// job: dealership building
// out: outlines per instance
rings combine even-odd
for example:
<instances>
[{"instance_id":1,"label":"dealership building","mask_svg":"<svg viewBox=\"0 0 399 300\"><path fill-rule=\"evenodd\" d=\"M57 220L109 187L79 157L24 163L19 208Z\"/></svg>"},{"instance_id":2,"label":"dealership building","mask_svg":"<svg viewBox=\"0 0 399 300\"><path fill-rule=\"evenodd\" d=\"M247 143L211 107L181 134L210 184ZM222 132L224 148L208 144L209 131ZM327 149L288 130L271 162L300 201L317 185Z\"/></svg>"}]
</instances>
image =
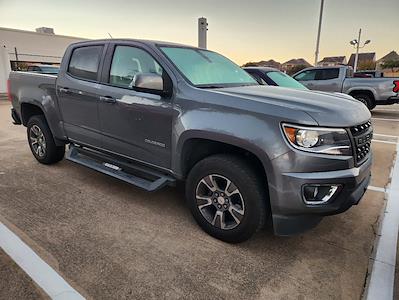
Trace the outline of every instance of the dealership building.
<instances>
[{"instance_id":1,"label":"dealership building","mask_svg":"<svg viewBox=\"0 0 399 300\"><path fill-rule=\"evenodd\" d=\"M87 39L77 37L58 35L54 34L54 30L51 28L37 28L36 31L16 30L18 29L4 28L0 27L0 93L5 93L7 89L7 81L8 75L11 70L23 70L28 66L34 64L59 64L66 48L72 43Z\"/></svg>"}]
</instances>

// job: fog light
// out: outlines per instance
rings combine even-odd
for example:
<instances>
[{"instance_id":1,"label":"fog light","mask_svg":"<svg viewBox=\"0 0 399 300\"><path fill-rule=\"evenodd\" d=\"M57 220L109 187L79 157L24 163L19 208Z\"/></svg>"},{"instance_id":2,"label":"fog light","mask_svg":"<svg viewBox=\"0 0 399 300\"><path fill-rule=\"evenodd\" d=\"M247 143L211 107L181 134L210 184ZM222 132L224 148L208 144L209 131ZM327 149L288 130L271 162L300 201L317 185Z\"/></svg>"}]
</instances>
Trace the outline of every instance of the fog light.
<instances>
[{"instance_id":1,"label":"fog light","mask_svg":"<svg viewBox=\"0 0 399 300\"><path fill-rule=\"evenodd\" d=\"M316 205L323 204L329 201L334 195L338 193L341 188L341 185L307 185L303 188L303 192L304 202L307 204Z\"/></svg>"}]
</instances>

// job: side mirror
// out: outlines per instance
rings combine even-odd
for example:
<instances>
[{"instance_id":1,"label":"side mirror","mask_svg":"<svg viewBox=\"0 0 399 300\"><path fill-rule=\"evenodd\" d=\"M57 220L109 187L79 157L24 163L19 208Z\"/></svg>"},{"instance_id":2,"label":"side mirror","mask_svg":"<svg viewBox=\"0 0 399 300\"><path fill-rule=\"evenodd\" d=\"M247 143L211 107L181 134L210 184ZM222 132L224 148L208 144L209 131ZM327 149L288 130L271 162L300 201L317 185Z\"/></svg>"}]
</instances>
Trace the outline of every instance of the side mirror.
<instances>
[{"instance_id":1,"label":"side mirror","mask_svg":"<svg viewBox=\"0 0 399 300\"><path fill-rule=\"evenodd\" d=\"M145 90L151 91L162 92L164 89L163 79L161 75L153 73L140 73L135 75L132 81L131 86L133 89L140 91L147 91Z\"/></svg>"}]
</instances>

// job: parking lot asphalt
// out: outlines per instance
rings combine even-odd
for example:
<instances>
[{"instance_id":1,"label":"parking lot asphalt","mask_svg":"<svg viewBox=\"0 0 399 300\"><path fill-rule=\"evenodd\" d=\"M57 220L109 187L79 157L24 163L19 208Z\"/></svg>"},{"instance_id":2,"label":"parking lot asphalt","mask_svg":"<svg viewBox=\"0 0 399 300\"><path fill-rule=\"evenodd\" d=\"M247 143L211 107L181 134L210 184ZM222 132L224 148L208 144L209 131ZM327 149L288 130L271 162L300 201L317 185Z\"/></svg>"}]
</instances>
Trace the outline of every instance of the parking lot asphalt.
<instances>
[{"instance_id":1,"label":"parking lot asphalt","mask_svg":"<svg viewBox=\"0 0 399 300\"><path fill-rule=\"evenodd\" d=\"M27 299L31 300L48 299L48 298L40 288L33 282L31 278L20 269L11 259L11 258L0 249L0 276L1 280L0 287L0 299Z\"/></svg>"},{"instance_id":2,"label":"parking lot asphalt","mask_svg":"<svg viewBox=\"0 0 399 300\"><path fill-rule=\"evenodd\" d=\"M360 203L343 214L327 217L315 228L303 234L289 238L275 237L269 228L260 232L247 242L234 246L214 239L203 232L194 222L184 202L184 189L182 185L153 193L149 193L65 160L53 166L45 166L36 162L30 152L26 139L25 127L12 125L9 115L9 103L0 101L0 219L20 233L21 238L76 289L87 298L102 299L123 299L127 298L144 299L158 298L179 299L240 298L273 299L359 299L363 291L379 218L384 202L384 193L368 190ZM382 142L373 142L374 157L372 186L383 188L388 184L396 145ZM399 136L399 121L373 120L375 133ZM399 120L399 104L374 111L373 117ZM29 280L20 280L27 290L35 288ZM0 291L12 282L1 280ZM1 264L12 265L10 260L1 260ZM16 276L23 278L24 274L15 271Z\"/></svg>"}]
</instances>

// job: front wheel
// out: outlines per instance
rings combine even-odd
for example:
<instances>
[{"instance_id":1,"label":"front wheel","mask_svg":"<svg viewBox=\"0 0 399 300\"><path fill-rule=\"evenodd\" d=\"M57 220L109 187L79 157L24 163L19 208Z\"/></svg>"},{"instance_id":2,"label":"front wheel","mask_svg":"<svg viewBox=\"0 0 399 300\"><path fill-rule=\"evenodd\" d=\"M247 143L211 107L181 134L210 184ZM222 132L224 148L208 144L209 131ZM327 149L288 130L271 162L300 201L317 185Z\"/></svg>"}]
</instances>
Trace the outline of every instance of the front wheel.
<instances>
[{"instance_id":1,"label":"front wheel","mask_svg":"<svg viewBox=\"0 0 399 300\"><path fill-rule=\"evenodd\" d=\"M258 230L263 227L268 212L267 205L267 183L262 181L255 171L241 159L230 155L213 155L197 163L190 172L186 184L186 198L191 211L196 221L203 230L212 236L221 240L232 243L236 243L244 241L248 239Z\"/></svg>"},{"instance_id":2,"label":"front wheel","mask_svg":"<svg viewBox=\"0 0 399 300\"><path fill-rule=\"evenodd\" d=\"M31 151L34 156L40 163L47 164L52 164L57 162L63 159L65 151L65 146L58 146L56 145L52 134L45 118L41 115L37 115L30 118L27 124L27 135L29 144Z\"/></svg>"},{"instance_id":3,"label":"front wheel","mask_svg":"<svg viewBox=\"0 0 399 300\"><path fill-rule=\"evenodd\" d=\"M356 99L361 102L370 110L374 109L376 105L375 104L373 100L369 95L365 94L357 94L353 96Z\"/></svg>"}]
</instances>

